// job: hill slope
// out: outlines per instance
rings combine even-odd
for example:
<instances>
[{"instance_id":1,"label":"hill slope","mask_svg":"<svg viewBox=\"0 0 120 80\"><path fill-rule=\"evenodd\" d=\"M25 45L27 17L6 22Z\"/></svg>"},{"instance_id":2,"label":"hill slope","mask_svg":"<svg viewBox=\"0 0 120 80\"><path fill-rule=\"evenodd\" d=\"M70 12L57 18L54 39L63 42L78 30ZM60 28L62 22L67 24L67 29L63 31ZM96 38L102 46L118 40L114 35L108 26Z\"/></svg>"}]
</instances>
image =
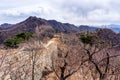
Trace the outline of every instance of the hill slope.
<instances>
[{"instance_id":1,"label":"hill slope","mask_svg":"<svg viewBox=\"0 0 120 80\"><path fill-rule=\"evenodd\" d=\"M1 25L0 30L0 44L3 43L4 40L10 37L12 37L17 34L21 32L30 32L35 33L36 31L41 34L41 32L47 33L47 34L51 32L51 33L54 32L52 33L56 32L59 33L57 32L72 33L77 33L81 31L82 30L87 30L91 31L96 30L90 27L84 27L86 26L81 27L78 27L72 24L66 23L62 23L55 20L46 20L44 19L31 16L30 17L23 21L19 23L11 25L12 24L5 24Z\"/></svg>"}]
</instances>

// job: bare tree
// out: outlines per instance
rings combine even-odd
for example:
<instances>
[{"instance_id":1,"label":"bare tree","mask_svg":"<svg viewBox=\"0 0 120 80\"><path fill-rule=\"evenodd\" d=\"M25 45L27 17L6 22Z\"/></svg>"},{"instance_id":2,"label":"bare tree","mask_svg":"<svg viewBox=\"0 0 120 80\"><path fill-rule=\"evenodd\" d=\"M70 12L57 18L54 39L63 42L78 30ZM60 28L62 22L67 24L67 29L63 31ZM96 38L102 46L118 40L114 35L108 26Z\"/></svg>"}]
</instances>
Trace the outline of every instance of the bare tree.
<instances>
[{"instance_id":1,"label":"bare tree","mask_svg":"<svg viewBox=\"0 0 120 80\"><path fill-rule=\"evenodd\" d=\"M64 47L66 46L62 47L58 47L58 51L57 56L52 56L52 68L55 74L59 80L65 80L72 76L74 73L78 72L81 67L87 60L83 60L82 62L81 58L84 57L82 55L82 51L80 55L80 47L71 45L70 44L68 48L68 46Z\"/></svg>"},{"instance_id":2,"label":"bare tree","mask_svg":"<svg viewBox=\"0 0 120 80\"><path fill-rule=\"evenodd\" d=\"M111 45L105 43L98 40L96 36L92 34L86 34L82 35L82 39L81 37L83 44L82 44L83 46L84 51L85 49L86 59L88 59L88 65L91 65L92 66L91 71L95 71L91 73L95 73L96 74L92 75L93 79L95 75L96 77L98 73L99 77L99 80L106 80L108 76L110 73L111 67L110 69L111 65L110 66L111 61L110 63L111 59L110 61L111 58L120 56L120 55L111 55L109 51L111 51L112 48ZM97 73L94 72L97 71ZM95 78L94 80L96 80Z\"/></svg>"},{"instance_id":3,"label":"bare tree","mask_svg":"<svg viewBox=\"0 0 120 80\"><path fill-rule=\"evenodd\" d=\"M31 41L31 43L26 44L28 45L28 49L27 47L24 51L28 51L29 53L28 52L29 58L29 59L31 62L31 80L35 80L36 70L36 68L39 68L37 67L36 66L38 61L43 47L41 45L40 41L33 41L35 40ZM37 70L37 72L38 72L38 71Z\"/></svg>"}]
</instances>

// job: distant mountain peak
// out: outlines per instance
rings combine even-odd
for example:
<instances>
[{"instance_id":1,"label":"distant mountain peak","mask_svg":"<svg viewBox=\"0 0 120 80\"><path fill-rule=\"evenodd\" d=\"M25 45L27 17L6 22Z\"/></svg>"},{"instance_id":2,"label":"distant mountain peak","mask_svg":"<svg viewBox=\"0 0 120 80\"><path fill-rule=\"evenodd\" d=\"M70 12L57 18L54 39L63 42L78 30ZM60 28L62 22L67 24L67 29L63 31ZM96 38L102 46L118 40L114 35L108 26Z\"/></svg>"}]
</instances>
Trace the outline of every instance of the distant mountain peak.
<instances>
[{"instance_id":1,"label":"distant mountain peak","mask_svg":"<svg viewBox=\"0 0 120 80\"><path fill-rule=\"evenodd\" d=\"M36 21L40 19L35 16L31 16L29 17L24 21Z\"/></svg>"},{"instance_id":2,"label":"distant mountain peak","mask_svg":"<svg viewBox=\"0 0 120 80\"><path fill-rule=\"evenodd\" d=\"M28 19L37 19L37 17L35 16L32 16L28 17Z\"/></svg>"},{"instance_id":3,"label":"distant mountain peak","mask_svg":"<svg viewBox=\"0 0 120 80\"><path fill-rule=\"evenodd\" d=\"M33 23L39 25L43 25L41 24L46 25L48 24L47 21L47 20L40 18L35 17L37 16L32 16L28 17L25 21L22 22L28 23L26 24Z\"/></svg>"},{"instance_id":4,"label":"distant mountain peak","mask_svg":"<svg viewBox=\"0 0 120 80\"><path fill-rule=\"evenodd\" d=\"M79 27L80 31L82 31L86 30L92 32L96 30L97 29L99 28L95 27L94 27L86 25L80 25Z\"/></svg>"},{"instance_id":5,"label":"distant mountain peak","mask_svg":"<svg viewBox=\"0 0 120 80\"><path fill-rule=\"evenodd\" d=\"M114 32L119 33L120 31L120 25L118 24L112 24L108 25L102 25L101 28L108 28L113 30Z\"/></svg>"},{"instance_id":6,"label":"distant mountain peak","mask_svg":"<svg viewBox=\"0 0 120 80\"><path fill-rule=\"evenodd\" d=\"M14 24L3 23L5 24L1 24L0 27L1 29L5 29L9 28Z\"/></svg>"}]
</instances>

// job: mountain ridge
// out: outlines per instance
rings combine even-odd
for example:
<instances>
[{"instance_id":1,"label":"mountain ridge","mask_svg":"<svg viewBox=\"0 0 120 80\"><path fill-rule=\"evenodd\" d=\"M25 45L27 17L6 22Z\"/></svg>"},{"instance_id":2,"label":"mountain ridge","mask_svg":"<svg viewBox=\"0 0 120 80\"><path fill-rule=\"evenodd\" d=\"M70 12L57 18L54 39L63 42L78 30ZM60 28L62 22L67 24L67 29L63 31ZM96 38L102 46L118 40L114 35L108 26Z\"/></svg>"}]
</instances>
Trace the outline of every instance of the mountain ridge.
<instances>
[{"instance_id":1,"label":"mountain ridge","mask_svg":"<svg viewBox=\"0 0 120 80\"><path fill-rule=\"evenodd\" d=\"M64 23L54 20L48 20L40 18L38 18L34 16L30 16L30 17L23 21L16 24L12 24L10 27L8 26L10 28L5 29L7 28L1 29L1 26L0 29L0 44L4 42L4 40L8 39L8 38L12 37L21 32L29 32L37 34L44 36L46 35L50 35L54 33L61 33L59 32L68 33L78 33L82 31L88 31L92 32L99 28L92 26L86 25L76 26L73 24L68 23ZM10 24L5 24L8 25Z\"/></svg>"}]
</instances>

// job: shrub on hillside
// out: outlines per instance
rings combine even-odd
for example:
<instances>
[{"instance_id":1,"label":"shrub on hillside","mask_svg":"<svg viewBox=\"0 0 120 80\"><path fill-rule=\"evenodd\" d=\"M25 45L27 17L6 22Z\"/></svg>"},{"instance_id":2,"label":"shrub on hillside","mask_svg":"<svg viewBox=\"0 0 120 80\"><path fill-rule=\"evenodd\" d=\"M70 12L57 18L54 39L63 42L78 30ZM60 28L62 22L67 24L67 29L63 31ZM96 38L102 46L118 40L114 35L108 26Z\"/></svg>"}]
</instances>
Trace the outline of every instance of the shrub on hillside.
<instances>
[{"instance_id":1,"label":"shrub on hillside","mask_svg":"<svg viewBox=\"0 0 120 80\"><path fill-rule=\"evenodd\" d=\"M15 47L13 48L17 47L17 45L20 40L19 40L15 38L10 38L6 40L5 40L4 44L9 47Z\"/></svg>"},{"instance_id":2,"label":"shrub on hillside","mask_svg":"<svg viewBox=\"0 0 120 80\"><path fill-rule=\"evenodd\" d=\"M12 38L10 38L4 41L5 46L15 48L19 46L17 45L25 41L26 40L31 39L29 38L33 37L33 34L31 33L26 33L22 32L18 34L14 37Z\"/></svg>"},{"instance_id":3,"label":"shrub on hillside","mask_svg":"<svg viewBox=\"0 0 120 80\"><path fill-rule=\"evenodd\" d=\"M17 38L21 38L25 40L27 40L32 37L33 37L33 34L31 33L26 33L22 32L16 35Z\"/></svg>"},{"instance_id":4,"label":"shrub on hillside","mask_svg":"<svg viewBox=\"0 0 120 80\"><path fill-rule=\"evenodd\" d=\"M97 35L93 34L80 34L80 39L84 44L88 44L92 45L94 43L99 41L99 39Z\"/></svg>"}]
</instances>

